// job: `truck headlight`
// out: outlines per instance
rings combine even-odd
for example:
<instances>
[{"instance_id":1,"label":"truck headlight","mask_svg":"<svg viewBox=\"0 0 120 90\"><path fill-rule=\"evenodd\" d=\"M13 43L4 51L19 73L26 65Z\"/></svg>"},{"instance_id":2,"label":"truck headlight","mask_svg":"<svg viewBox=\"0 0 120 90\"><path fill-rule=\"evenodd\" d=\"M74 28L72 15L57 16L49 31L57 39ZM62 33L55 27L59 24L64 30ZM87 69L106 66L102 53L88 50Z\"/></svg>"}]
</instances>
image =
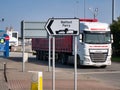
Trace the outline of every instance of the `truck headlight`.
<instances>
[{"instance_id":1,"label":"truck headlight","mask_svg":"<svg viewBox=\"0 0 120 90\"><path fill-rule=\"evenodd\" d=\"M86 57L84 57L85 62L90 62L90 59Z\"/></svg>"}]
</instances>

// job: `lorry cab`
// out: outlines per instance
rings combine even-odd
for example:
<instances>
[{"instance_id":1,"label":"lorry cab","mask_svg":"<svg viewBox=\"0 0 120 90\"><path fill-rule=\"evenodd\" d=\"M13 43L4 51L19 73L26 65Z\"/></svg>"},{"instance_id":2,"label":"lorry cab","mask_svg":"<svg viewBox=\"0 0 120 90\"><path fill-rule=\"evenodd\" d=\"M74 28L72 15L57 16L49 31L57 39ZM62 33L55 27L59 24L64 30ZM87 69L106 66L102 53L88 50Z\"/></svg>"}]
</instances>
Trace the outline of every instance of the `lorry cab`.
<instances>
[{"instance_id":1,"label":"lorry cab","mask_svg":"<svg viewBox=\"0 0 120 90\"><path fill-rule=\"evenodd\" d=\"M108 24L99 22L98 21L97 19L81 19L80 22L80 36L78 46L78 55L80 59L80 63L81 65L98 66L106 67L107 65L111 65L111 50L112 52L111 45L111 34L110 29ZM81 37L82 35L82 39Z\"/></svg>"},{"instance_id":2,"label":"lorry cab","mask_svg":"<svg viewBox=\"0 0 120 90\"><path fill-rule=\"evenodd\" d=\"M8 29L7 27L6 32L6 34L10 35L9 36L9 48L11 51L12 47L18 46L18 31L14 31L13 28Z\"/></svg>"}]
</instances>

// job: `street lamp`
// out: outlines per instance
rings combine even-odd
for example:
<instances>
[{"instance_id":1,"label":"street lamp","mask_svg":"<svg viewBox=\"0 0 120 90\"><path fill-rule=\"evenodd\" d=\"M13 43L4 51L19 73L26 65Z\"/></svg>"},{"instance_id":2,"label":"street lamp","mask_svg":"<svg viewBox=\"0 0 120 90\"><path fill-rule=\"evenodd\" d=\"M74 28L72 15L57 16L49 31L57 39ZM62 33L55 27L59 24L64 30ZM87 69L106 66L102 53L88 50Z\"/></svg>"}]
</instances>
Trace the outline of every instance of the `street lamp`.
<instances>
[{"instance_id":1,"label":"street lamp","mask_svg":"<svg viewBox=\"0 0 120 90\"><path fill-rule=\"evenodd\" d=\"M93 9L91 8L87 8L92 12L94 19L95 19L98 14L98 8Z\"/></svg>"},{"instance_id":2,"label":"street lamp","mask_svg":"<svg viewBox=\"0 0 120 90\"><path fill-rule=\"evenodd\" d=\"M79 1L77 0L76 3L76 17L78 17L78 9Z\"/></svg>"},{"instance_id":3,"label":"street lamp","mask_svg":"<svg viewBox=\"0 0 120 90\"><path fill-rule=\"evenodd\" d=\"M86 1L84 0L84 19L86 16Z\"/></svg>"},{"instance_id":4,"label":"street lamp","mask_svg":"<svg viewBox=\"0 0 120 90\"><path fill-rule=\"evenodd\" d=\"M4 18L2 18L1 17L0 22L4 22Z\"/></svg>"},{"instance_id":5,"label":"street lamp","mask_svg":"<svg viewBox=\"0 0 120 90\"><path fill-rule=\"evenodd\" d=\"M112 22L114 22L115 12L115 0L112 0Z\"/></svg>"},{"instance_id":6,"label":"street lamp","mask_svg":"<svg viewBox=\"0 0 120 90\"><path fill-rule=\"evenodd\" d=\"M4 19L3 17L0 21L1 22L5 21L4 20Z\"/></svg>"}]
</instances>

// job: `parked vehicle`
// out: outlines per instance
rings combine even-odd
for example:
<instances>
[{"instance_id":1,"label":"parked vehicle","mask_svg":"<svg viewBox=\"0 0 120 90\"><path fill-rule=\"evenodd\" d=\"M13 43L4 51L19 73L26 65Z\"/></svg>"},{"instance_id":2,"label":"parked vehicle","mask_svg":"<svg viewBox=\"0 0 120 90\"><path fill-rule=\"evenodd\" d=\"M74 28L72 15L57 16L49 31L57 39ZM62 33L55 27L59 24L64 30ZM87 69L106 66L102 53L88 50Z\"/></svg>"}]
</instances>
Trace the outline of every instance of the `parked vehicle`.
<instances>
[{"instance_id":1,"label":"parked vehicle","mask_svg":"<svg viewBox=\"0 0 120 90\"><path fill-rule=\"evenodd\" d=\"M9 36L9 48L11 51L12 47L14 47L18 46L18 31L14 31L13 28L9 28L11 29L7 28L6 30L6 34L10 35Z\"/></svg>"},{"instance_id":2,"label":"parked vehicle","mask_svg":"<svg viewBox=\"0 0 120 90\"><path fill-rule=\"evenodd\" d=\"M78 37L77 48L77 62L78 66L82 65L89 66L93 66L104 67L104 69L107 65L111 65L111 59L112 51L111 44L113 40L112 37L109 26L108 24L99 22L98 21L97 19L80 19L80 35ZM56 61L60 62L64 64L70 63L74 63L74 40L73 36L56 36L55 40L56 48L55 46L55 51ZM48 40L50 39L46 38L36 38L32 39L32 50L36 51L36 58L40 60L48 60Z\"/></svg>"}]
</instances>

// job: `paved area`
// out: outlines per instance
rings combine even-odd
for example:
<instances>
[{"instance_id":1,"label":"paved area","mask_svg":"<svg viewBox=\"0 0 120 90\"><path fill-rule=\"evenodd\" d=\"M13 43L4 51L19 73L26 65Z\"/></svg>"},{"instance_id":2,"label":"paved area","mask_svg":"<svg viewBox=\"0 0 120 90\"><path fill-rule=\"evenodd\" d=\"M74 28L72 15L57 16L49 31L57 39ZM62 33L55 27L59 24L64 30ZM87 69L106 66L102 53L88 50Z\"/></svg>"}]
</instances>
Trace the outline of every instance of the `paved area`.
<instances>
[{"instance_id":1,"label":"paved area","mask_svg":"<svg viewBox=\"0 0 120 90\"><path fill-rule=\"evenodd\" d=\"M42 71L43 73L43 90L52 90L52 72L48 72L48 67L45 63L44 65L44 61L42 62L34 60L33 59L28 61L25 65L25 72L22 72L22 57L15 57L14 55L8 59L0 58L0 90L31 90L32 75L33 74L28 71ZM87 77L83 75L79 75L78 77L78 81L77 90L120 90L120 89L119 89L115 87L110 86L105 83L103 83L97 80L90 78ZM74 90L74 76L73 72L69 73L64 72L60 72L57 68L56 70L56 74L55 87L56 87L55 90ZM7 70L6 68L7 82L5 82L3 68L4 68L2 63L6 62Z\"/></svg>"}]
</instances>

